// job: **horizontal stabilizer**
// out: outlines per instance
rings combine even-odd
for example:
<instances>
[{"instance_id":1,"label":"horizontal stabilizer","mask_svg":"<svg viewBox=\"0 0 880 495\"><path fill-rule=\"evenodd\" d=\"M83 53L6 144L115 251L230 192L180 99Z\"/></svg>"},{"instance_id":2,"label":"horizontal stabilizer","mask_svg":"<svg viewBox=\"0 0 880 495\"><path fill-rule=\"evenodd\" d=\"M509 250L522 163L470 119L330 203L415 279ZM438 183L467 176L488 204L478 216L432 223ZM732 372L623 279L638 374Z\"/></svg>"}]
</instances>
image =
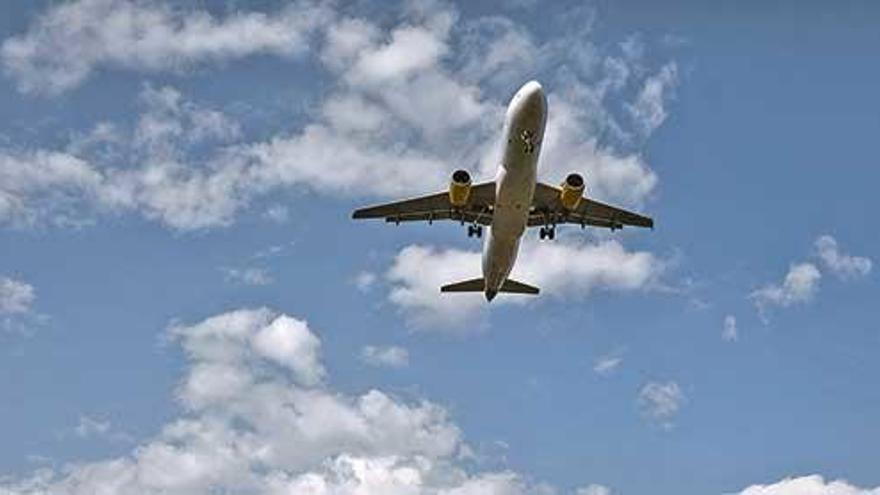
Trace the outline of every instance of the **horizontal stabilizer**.
<instances>
[{"instance_id":1,"label":"horizontal stabilizer","mask_svg":"<svg viewBox=\"0 0 880 495\"><path fill-rule=\"evenodd\" d=\"M441 292L483 292L486 290L484 278L477 278L456 283L445 285L441 287ZM498 292L506 293L527 294L539 294L539 288L532 286L523 283L508 279L502 285Z\"/></svg>"},{"instance_id":2,"label":"horizontal stabilizer","mask_svg":"<svg viewBox=\"0 0 880 495\"><path fill-rule=\"evenodd\" d=\"M507 293L528 294L532 294L534 295L539 293L539 288L523 283L508 279L502 285L499 292Z\"/></svg>"},{"instance_id":3,"label":"horizontal stabilizer","mask_svg":"<svg viewBox=\"0 0 880 495\"><path fill-rule=\"evenodd\" d=\"M441 287L441 292L483 292L485 289L485 283L483 278L477 278L456 283L445 285Z\"/></svg>"}]
</instances>

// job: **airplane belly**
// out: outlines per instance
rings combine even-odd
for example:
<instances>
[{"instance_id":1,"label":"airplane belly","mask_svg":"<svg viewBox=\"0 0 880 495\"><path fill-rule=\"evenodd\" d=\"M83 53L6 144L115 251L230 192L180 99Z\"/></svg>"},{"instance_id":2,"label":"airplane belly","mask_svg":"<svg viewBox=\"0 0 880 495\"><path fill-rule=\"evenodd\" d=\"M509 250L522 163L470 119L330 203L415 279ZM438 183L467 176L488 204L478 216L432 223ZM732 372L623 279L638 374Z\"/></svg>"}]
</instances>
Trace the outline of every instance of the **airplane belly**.
<instances>
[{"instance_id":1,"label":"airplane belly","mask_svg":"<svg viewBox=\"0 0 880 495\"><path fill-rule=\"evenodd\" d=\"M535 187L535 163L526 160L504 168L497 178L496 202L491 228L487 237L483 260L483 272L487 287L493 289L498 289L505 281L513 268L518 252L521 238L526 229L531 202Z\"/></svg>"}]
</instances>

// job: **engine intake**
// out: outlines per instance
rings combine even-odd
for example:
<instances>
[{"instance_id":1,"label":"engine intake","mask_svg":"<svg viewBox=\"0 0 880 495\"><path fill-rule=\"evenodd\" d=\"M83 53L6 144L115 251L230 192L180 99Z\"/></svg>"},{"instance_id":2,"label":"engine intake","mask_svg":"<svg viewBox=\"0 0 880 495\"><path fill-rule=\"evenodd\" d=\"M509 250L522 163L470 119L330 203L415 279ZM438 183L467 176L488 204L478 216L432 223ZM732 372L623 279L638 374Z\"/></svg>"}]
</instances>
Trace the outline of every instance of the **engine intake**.
<instances>
[{"instance_id":1,"label":"engine intake","mask_svg":"<svg viewBox=\"0 0 880 495\"><path fill-rule=\"evenodd\" d=\"M582 176L576 173L572 173L567 176L561 186L560 197L560 202L566 210L575 210L579 205L585 191L585 182Z\"/></svg>"},{"instance_id":2,"label":"engine intake","mask_svg":"<svg viewBox=\"0 0 880 495\"><path fill-rule=\"evenodd\" d=\"M462 207L467 205L470 195L472 182L470 174L465 170L457 170L453 172L449 188L449 203L456 207Z\"/></svg>"}]
</instances>

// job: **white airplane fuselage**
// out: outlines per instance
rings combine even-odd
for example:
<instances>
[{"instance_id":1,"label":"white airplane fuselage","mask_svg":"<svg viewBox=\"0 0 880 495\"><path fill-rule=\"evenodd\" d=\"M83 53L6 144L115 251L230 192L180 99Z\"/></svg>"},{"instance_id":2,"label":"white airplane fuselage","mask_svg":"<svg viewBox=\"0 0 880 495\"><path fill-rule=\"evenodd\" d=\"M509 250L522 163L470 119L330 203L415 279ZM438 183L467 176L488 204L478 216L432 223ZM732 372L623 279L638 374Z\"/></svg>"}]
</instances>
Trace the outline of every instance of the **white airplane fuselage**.
<instances>
[{"instance_id":1,"label":"white airplane fuselage","mask_svg":"<svg viewBox=\"0 0 880 495\"><path fill-rule=\"evenodd\" d=\"M547 101L541 85L535 81L530 81L520 88L509 104L505 120L501 161L495 181L496 191L492 224L488 231L483 248L482 265L486 297L490 300L495 296L511 272L516 260L522 236L526 230L530 207L536 186L537 166L546 123Z\"/></svg>"}]
</instances>

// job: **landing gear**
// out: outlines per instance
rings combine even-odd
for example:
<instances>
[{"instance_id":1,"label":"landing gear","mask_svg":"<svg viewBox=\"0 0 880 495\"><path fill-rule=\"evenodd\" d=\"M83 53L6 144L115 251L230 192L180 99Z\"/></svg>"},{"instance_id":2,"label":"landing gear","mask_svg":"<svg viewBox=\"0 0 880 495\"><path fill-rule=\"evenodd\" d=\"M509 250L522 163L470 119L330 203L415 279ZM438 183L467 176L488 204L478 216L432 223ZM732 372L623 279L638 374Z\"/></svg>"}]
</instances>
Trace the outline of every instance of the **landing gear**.
<instances>
[{"instance_id":1,"label":"landing gear","mask_svg":"<svg viewBox=\"0 0 880 495\"><path fill-rule=\"evenodd\" d=\"M467 233L468 231L468 237L474 237L481 238L482 236L482 230L483 232L482 226L478 225L469 225L468 228Z\"/></svg>"},{"instance_id":2,"label":"landing gear","mask_svg":"<svg viewBox=\"0 0 880 495\"><path fill-rule=\"evenodd\" d=\"M546 239L551 241L555 239L555 226L547 226L545 227L541 227L539 231L539 237L541 241Z\"/></svg>"}]
</instances>

